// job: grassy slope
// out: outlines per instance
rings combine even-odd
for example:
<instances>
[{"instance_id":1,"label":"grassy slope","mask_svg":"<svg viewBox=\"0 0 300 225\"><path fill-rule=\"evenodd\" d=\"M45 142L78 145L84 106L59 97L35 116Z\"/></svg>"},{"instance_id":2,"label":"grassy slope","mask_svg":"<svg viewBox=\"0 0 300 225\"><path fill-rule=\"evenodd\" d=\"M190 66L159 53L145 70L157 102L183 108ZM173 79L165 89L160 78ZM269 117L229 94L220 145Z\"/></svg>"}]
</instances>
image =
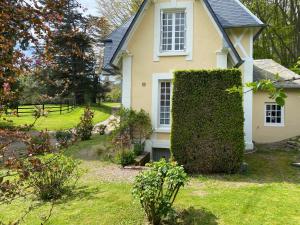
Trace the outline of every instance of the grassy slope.
<instances>
[{"instance_id":1,"label":"grassy slope","mask_svg":"<svg viewBox=\"0 0 300 225\"><path fill-rule=\"evenodd\" d=\"M78 123L80 119L80 117L83 113L85 107L80 106L82 107L78 107L73 111L69 113L65 113L61 115L58 113L49 114L47 117L43 117L38 120L34 128L34 129L38 130L42 130L47 129L51 131L67 129L74 128ZM92 109L95 113L94 119L94 123L98 123L105 120L110 116L111 112L111 107L116 106L118 105L114 103L106 103L99 107L91 107ZM17 126L21 125L30 124L34 121L34 117L27 115L29 116L14 117L16 116L9 117L7 118L13 121L12 125Z\"/></svg>"},{"instance_id":2,"label":"grassy slope","mask_svg":"<svg viewBox=\"0 0 300 225\"><path fill-rule=\"evenodd\" d=\"M290 162L296 159L299 153L278 151L272 152L263 150L245 157L250 166L250 171L247 175L201 176L192 178L190 184L180 192L176 205L177 210L187 209L187 215L181 224L200 224L255 225L268 224L272 225L281 224L300 224L300 211L299 207L300 193L300 170L289 166ZM103 183L95 179L96 174L87 173L81 180L73 196L63 200L56 205L51 218L48 224L64 225L71 224L102 224L113 225L126 224L130 225L143 224L144 219L143 214L137 203L131 198L131 185L127 183ZM0 205L0 219L7 221L19 214L20 209L24 207L24 203L19 203L5 208ZM92 149L105 139L97 137L90 141L80 143L70 149L69 153L73 152L77 157L80 149ZM25 224L39 225L38 218L49 209L49 205L43 205L28 217ZM101 168L105 163L95 160L83 162L82 166L90 171L95 167Z\"/></svg>"}]
</instances>

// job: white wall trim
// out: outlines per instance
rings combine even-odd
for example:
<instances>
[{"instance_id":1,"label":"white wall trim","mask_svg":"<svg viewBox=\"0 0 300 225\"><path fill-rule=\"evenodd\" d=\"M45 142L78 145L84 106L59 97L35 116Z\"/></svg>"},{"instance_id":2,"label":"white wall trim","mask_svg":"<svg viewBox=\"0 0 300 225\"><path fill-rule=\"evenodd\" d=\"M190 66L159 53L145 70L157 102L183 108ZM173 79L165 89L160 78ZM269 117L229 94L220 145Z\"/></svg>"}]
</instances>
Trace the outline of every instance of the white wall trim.
<instances>
[{"instance_id":1,"label":"white wall trim","mask_svg":"<svg viewBox=\"0 0 300 225\"><path fill-rule=\"evenodd\" d=\"M159 82L162 80L172 80L174 76L172 72L168 73L156 73L152 75L152 123L154 131L155 132L169 133L171 129L170 129L169 125L168 127L159 127L159 115L158 117L159 109Z\"/></svg>"},{"instance_id":2,"label":"white wall trim","mask_svg":"<svg viewBox=\"0 0 300 225\"><path fill-rule=\"evenodd\" d=\"M155 3L154 24L154 44L153 57L153 61L159 61L161 56L182 56L186 55L186 60L192 60L193 56L193 22L194 18L193 13L194 9L193 4L194 6L194 2L192 1L178 2L173 0L171 2L157 3ZM185 9L186 11L186 22L187 26L186 33L186 51L184 52L180 51L176 52L176 51L168 53L162 53L160 52L161 32L160 28L161 26L161 11L165 9Z\"/></svg>"},{"instance_id":3,"label":"white wall trim","mask_svg":"<svg viewBox=\"0 0 300 225\"><path fill-rule=\"evenodd\" d=\"M123 57L122 74L122 106L126 108L131 108L131 89L132 71L132 56L128 55L124 55Z\"/></svg>"},{"instance_id":4,"label":"white wall trim","mask_svg":"<svg viewBox=\"0 0 300 225\"><path fill-rule=\"evenodd\" d=\"M216 52L217 56L217 68L222 69L227 69L228 67L228 51L229 53L228 49L221 49L221 50Z\"/></svg>"}]
</instances>

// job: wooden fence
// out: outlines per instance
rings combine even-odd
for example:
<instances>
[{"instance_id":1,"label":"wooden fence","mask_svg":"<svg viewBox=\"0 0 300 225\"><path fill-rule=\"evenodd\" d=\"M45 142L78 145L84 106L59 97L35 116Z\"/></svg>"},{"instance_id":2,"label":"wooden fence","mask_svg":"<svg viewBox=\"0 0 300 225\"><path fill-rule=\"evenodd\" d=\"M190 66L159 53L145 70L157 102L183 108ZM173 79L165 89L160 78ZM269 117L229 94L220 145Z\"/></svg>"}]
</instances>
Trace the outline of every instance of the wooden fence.
<instances>
[{"instance_id":1,"label":"wooden fence","mask_svg":"<svg viewBox=\"0 0 300 225\"><path fill-rule=\"evenodd\" d=\"M40 108L42 111L42 113L52 113L59 112L59 114L63 114L65 112L70 112L74 110L75 109L75 105L74 103L70 104L68 101L68 103L50 104L28 104L20 106L18 106L13 110L11 112L7 112L7 114L16 113L17 116L19 116L23 114L33 114L35 110L35 109Z\"/></svg>"}]
</instances>

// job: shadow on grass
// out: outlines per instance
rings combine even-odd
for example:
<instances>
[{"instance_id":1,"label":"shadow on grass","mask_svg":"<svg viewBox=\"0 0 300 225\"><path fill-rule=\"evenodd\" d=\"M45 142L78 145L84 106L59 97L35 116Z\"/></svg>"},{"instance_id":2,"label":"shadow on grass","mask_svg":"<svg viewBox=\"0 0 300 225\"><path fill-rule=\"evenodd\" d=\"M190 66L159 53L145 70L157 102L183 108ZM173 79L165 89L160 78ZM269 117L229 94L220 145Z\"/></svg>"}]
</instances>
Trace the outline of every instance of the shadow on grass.
<instances>
[{"instance_id":1,"label":"shadow on grass","mask_svg":"<svg viewBox=\"0 0 300 225\"><path fill-rule=\"evenodd\" d=\"M217 221L218 219L214 214L207 210L203 208L199 209L195 209L194 207L189 207L191 208L185 209L183 210L178 213L179 214L177 219L176 223L165 223L171 225L216 225L219 223Z\"/></svg>"},{"instance_id":2,"label":"shadow on grass","mask_svg":"<svg viewBox=\"0 0 300 225\"><path fill-rule=\"evenodd\" d=\"M280 149L270 149L264 146L264 147L259 146L257 152L252 153L245 156L245 160L248 164L248 171L243 174L235 174L231 175L221 174L215 175L193 176L201 180L205 180L209 179L227 182L244 183L256 183L260 184L269 183L281 183L285 182L288 183L299 184L300 180L300 168L293 167L291 164L294 162L300 161L300 151L287 151Z\"/></svg>"},{"instance_id":3,"label":"shadow on grass","mask_svg":"<svg viewBox=\"0 0 300 225\"><path fill-rule=\"evenodd\" d=\"M72 191L66 195L61 199L57 201L57 204L64 204L70 201L76 201L91 200L95 200L100 198L98 195L104 192L101 188L102 187L92 187L85 185L81 186L76 186L76 188Z\"/></svg>"}]
</instances>

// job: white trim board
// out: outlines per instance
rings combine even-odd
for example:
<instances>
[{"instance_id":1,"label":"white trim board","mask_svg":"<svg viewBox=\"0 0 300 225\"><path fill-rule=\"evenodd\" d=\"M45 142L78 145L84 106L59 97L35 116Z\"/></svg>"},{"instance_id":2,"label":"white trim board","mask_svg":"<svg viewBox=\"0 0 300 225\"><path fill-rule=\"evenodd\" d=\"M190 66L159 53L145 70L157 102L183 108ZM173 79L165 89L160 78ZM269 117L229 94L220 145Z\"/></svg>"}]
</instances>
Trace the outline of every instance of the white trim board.
<instances>
[{"instance_id":1,"label":"white trim board","mask_svg":"<svg viewBox=\"0 0 300 225\"><path fill-rule=\"evenodd\" d=\"M171 2L157 3L155 3L154 24L154 42L153 57L153 61L159 61L161 56L179 56L186 55L186 60L192 60L193 56L193 23L194 17L193 13L194 9L194 1L189 1L179 2L172 0ZM186 23L187 27L186 28L186 51L184 52L178 52L178 54L176 54L176 52L165 53L161 53L160 51L161 33L160 26L161 28L161 11L168 9L185 9L186 11Z\"/></svg>"}]
</instances>

